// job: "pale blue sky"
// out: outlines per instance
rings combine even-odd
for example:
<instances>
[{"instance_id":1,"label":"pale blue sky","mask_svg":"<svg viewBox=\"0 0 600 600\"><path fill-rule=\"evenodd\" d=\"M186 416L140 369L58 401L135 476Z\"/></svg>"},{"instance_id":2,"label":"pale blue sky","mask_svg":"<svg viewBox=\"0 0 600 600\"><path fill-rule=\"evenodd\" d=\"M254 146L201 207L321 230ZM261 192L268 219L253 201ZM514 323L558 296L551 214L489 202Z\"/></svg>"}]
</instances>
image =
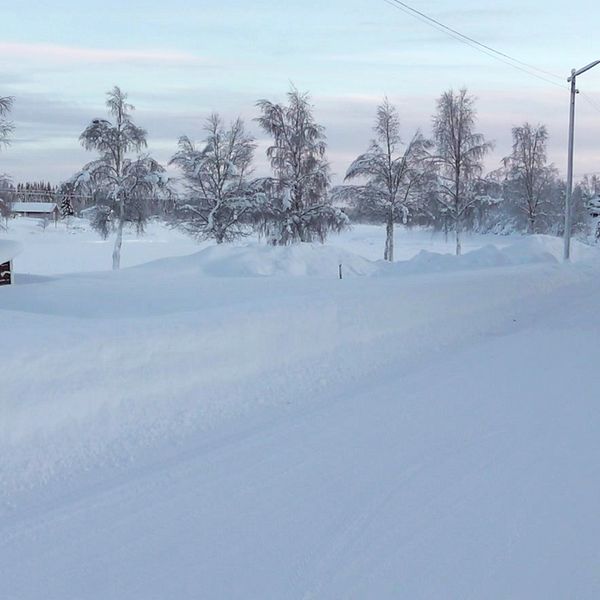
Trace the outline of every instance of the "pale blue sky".
<instances>
[{"instance_id":1,"label":"pale blue sky","mask_svg":"<svg viewBox=\"0 0 600 600\"><path fill-rule=\"evenodd\" d=\"M212 110L231 118L241 113L258 138L261 134L250 120L256 116L255 101L262 96L282 101L290 82L312 94L318 118L327 128L333 170L340 178L351 159L367 145L377 102L385 95L398 105L406 138L418 126L428 133L436 98L444 89L466 85L478 98L479 129L497 144L487 164L491 170L510 149L510 128L525 120L546 122L551 133L550 157L563 172L568 93L563 90L507 67L451 39L380 0L257 0L253 1L179 0L129 0L18 0L0 5L0 95L16 96L15 117L17 129L13 145L0 155L0 172L8 172L14 179L47 178L58 183L90 158L78 145L77 136L90 119L103 114L104 93L116 83L129 92L138 122L149 130L150 151L163 161L173 153L180 134L200 138L202 121ZM413 5L459 30L501 50L566 78L570 69L600 58L600 5L592 0L543 0L502 0L492 3L470 0L414 0ZM579 97L576 174L600 170L600 113ZM600 106L600 67L581 78L580 87ZM264 168L264 157L258 153L258 170Z\"/></svg>"}]
</instances>

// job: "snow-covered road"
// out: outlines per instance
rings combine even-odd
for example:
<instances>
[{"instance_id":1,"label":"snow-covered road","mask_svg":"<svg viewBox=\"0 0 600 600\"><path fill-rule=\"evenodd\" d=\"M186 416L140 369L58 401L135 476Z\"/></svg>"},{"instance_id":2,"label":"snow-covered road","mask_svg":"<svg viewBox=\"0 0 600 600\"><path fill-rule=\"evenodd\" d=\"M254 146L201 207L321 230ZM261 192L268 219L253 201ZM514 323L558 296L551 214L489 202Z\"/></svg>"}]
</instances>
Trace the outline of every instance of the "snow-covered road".
<instances>
[{"instance_id":1,"label":"snow-covered road","mask_svg":"<svg viewBox=\"0 0 600 600\"><path fill-rule=\"evenodd\" d=\"M596 268L535 265L460 273L377 279L206 279L149 277L145 268L114 274L69 277L14 287L0 301L4 379L1 412L0 598L15 600L258 598L596 598L600 596L600 375L597 368L600 333L600 279ZM36 377L26 377L18 365L26 365Z\"/></svg>"}]
</instances>

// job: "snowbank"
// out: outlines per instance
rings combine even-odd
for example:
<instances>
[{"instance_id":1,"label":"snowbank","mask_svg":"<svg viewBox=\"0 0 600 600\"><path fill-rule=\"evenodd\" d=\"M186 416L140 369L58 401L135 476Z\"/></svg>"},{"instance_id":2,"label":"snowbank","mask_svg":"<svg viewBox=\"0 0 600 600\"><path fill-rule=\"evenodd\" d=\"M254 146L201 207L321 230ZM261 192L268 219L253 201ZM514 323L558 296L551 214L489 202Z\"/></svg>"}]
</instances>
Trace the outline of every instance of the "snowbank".
<instances>
[{"instance_id":1,"label":"snowbank","mask_svg":"<svg viewBox=\"0 0 600 600\"><path fill-rule=\"evenodd\" d=\"M412 274L457 271L545 263L553 264L562 261L563 247L563 239L545 235L534 235L503 248L491 244L459 256L451 254L440 254L423 250L412 259L395 263L391 265L383 265L377 274L385 276L394 276L404 274ZM600 259L600 250L576 241L572 242L572 261L579 262Z\"/></svg>"},{"instance_id":2,"label":"snowbank","mask_svg":"<svg viewBox=\"0 0 600 600\"><path fill-rule=\"evenodd\" d=\"M13 259L14 257L22 251L22 245L18 242L10 240L0 240L0 263L3 263Z\"/></svg>"},{"instance_id":3,"label":"snowbank","mask_svg":"<svg viewBox=\"0 0 600 600\"><path fill-rule=\"evenodd\" d=\"M528 237L504 247L489 244L459 256L422 250L411 259L390 264L383 261L372 261L337 246L316 244L300 244L284 247L276 247L260 244L211 246L189 256L162 259L135 268L196 277L302 277L337 278L340 263L345 276L391 276L447 272L520 265L543 264L554 264L562 261L563 240L552 236L538 235ZM573 262L600 259L600 250L574 240L572 247Z\"/></svg>"},{"instance_id":4,"label":"snowbank","mask_svg":"<svg viewBox=\"0 0 600 600\"><path fill-rule=\"evenodd\" d=\"M563 238L547 235L534 235L528 237L503 249L503 253L508 257L512 264L523 264L527 262L552 262L552 258L556 261L560 262L563 258ZM600 249L573 239L571 242L571 260L574 262L580 262L600 259Z\"/></svg>"},{"instance_id":5,"label":"snowbank","mask_svg":"<svg viewBox=\"0 0 600 600\"><path fill-rule=\"evenodd\" d=\"M209 247L190 256L159 260L140 267L138 269L159 270L167 269L177 272L213 277L310 277L337 278L339 274L339 265L342 265L343 277L371 275L378 270L377 264L349 251L333 246L317 244L298 244L284 247L254 244L244 246L221 245Z\"/></svg>"}]
</instances>

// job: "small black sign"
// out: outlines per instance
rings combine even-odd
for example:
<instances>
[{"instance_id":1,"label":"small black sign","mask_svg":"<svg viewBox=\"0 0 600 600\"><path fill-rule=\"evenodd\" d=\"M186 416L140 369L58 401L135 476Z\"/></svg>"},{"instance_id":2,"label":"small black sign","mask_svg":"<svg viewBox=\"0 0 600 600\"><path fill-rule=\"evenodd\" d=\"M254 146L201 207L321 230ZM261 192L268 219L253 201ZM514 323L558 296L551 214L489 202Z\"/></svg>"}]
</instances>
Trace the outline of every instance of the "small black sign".
<instances>
[{"instance_id":1,"label":"small black sign","mask_svg":"<svg viewBox=\"0 0 600 600\"><path fill-rule=\"evenodd\" d=\"M11 276L11 265L10 261L0 264L0 286L5 285L10 285L12 281Z\"/></svg>"}]
</instances>

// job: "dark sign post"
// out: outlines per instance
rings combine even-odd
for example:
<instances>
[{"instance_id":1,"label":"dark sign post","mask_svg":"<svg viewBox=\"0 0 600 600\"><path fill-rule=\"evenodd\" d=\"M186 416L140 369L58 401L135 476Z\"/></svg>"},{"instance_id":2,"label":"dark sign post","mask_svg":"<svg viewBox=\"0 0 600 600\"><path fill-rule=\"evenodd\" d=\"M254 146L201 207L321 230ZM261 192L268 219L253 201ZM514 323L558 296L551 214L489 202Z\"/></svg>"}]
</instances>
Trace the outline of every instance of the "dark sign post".
<instances>
[{"instance_id":1,"label":"dark sign post","mask_svg":"<svg viewBox=\"0 0 600 600\"><path fill-rule=\"evenodd\" d=\"M11 265L11 261L7 261L7 262L0 264L0 286L5 285L10 285L12 282Z\"/></svg>"}]
</instances>

